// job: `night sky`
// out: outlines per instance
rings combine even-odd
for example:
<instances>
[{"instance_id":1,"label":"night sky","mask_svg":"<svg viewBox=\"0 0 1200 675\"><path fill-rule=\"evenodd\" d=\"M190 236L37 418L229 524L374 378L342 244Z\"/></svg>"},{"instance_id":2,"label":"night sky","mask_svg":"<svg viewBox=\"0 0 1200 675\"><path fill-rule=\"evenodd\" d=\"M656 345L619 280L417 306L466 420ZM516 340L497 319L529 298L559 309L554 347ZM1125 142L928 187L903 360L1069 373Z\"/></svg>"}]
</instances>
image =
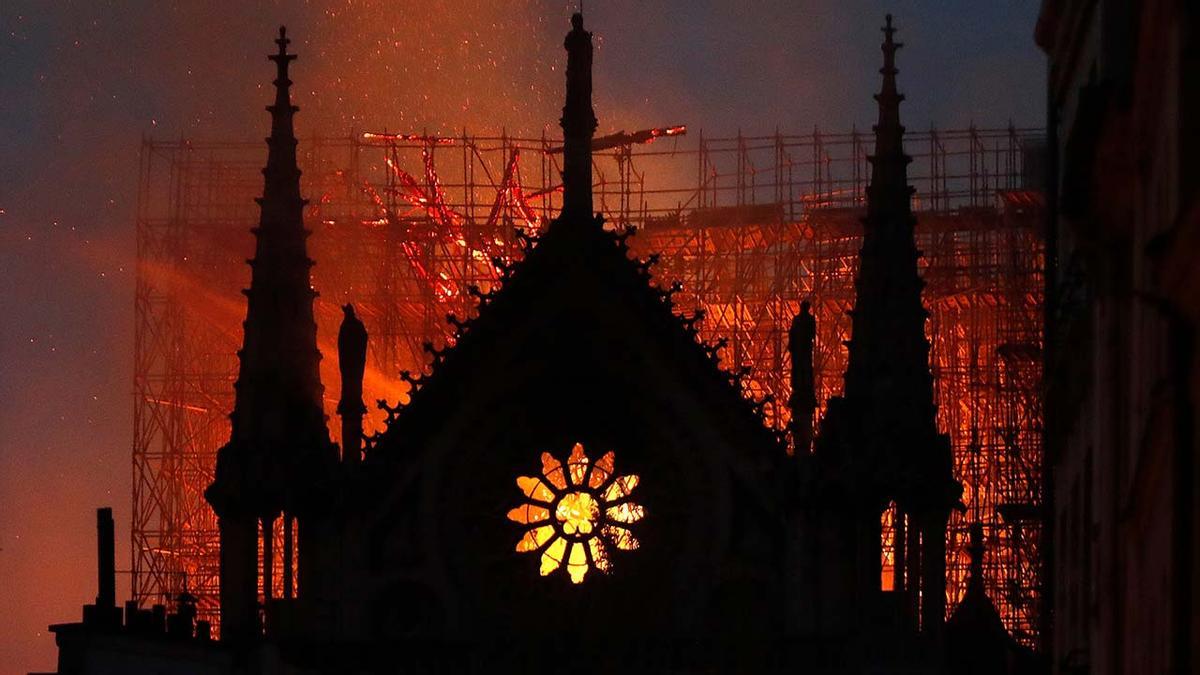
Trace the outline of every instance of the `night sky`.
<instances>
[{"instance_id":1,"label":"night sky","mask_svg":"<svg viewBox=\"0 0 1200 675\"><path fill-rule=\"evenodd\" d=\"M223 2L2 0L0 9L0 390L0 674L50 669L55 661L50 622L75 621L95 593L94 507L113 505L117 521L118 570L128 570L132 423L134 213L140 137L251 140L265 136L273 66L265 60L280 23L286 23L300 59L294 67L298 135L369 129L541 133L557 133L564 58L561 45L575 3L558 0ZM908 128L1044 124L1044 60L1032 42L1037 0L875 1L857 0L587 0L587 27L597 35L595 104L602 133L681 123L710 134L792 132L865 128L873 121L882 16L891 11L906 45L898 59ZM124 598L129 581L120 578L117 592Z\"/></svg>"}]
</instances>

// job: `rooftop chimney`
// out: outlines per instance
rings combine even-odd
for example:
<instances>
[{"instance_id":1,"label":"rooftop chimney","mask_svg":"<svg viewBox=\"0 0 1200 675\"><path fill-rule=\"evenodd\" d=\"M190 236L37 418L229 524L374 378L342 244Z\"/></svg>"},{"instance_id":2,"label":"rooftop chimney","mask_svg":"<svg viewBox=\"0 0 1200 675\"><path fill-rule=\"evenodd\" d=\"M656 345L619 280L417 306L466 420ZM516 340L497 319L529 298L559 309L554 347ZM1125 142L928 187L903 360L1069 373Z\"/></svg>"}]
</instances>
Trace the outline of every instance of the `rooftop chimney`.
<instances>
[{"instance_id":1,"label":"rooftop chimney","mask_svg":"<svg viewBox=\"0 0 1200 675\"><path fill-rule=\"evenodd\" d=\"M115 564L114 541L114 523L111 507L97 508L97 541L98 561L97 565L98 575L98 594L96 598L96 606L103 608L112 608L116 606L115 597Z\"/></svg>"},{"instance_id":2,"label":"rooftop chimney","mask_svg":"<svg viewBox=\"0 0 1200 675\"><path fill-rule=\"evenodd\" d=\"M95 603L83 606L83 624L104 630L118 630L121 625L121 610L116 606L115 589L114 527L111 507L98 508L96 512L97 532L97 566L98 592Z\"/></svg>"}]
</instances>

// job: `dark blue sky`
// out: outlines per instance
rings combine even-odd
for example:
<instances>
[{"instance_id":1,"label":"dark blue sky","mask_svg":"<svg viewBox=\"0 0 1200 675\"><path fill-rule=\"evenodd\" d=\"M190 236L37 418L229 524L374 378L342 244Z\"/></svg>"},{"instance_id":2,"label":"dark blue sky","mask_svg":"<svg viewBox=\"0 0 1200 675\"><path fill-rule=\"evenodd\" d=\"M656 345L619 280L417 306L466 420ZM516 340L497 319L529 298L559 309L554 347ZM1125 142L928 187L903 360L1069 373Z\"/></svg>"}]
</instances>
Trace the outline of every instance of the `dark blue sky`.
<instances>
[{"instance_id":1,"label":"dark blue sky","mask_svg":"<svg viewBox=\"0 0 1200 675\"><path fill-rule=\"evenodd\" d=\"M5 0L0 6L0 314L0 582L0 674L51 668L54 644L44 625L76 618L80 604L94 595L93 507L109 504L117 510L119 567L127 569L130 486L134 228L138 144L141 136L252 139L264 136L271 69L264 58L279 23L287 23L301 57L294 71L302 132L345 133L349 128L518 130L536 132L556 124L562 80L561 42L573 3L560 0L225 2ZM604 131L682 122L709 134L867 127L873 119L882 16L891 11L901 32L900 83L908 98L903 114L909 128L1043 124L1044 60L1031 40L1038 7L1036 0L876 1L858 0L700 0L678 1L588 0L587 25L597 36L596 108Z\"/></svg>"}]
</instances>

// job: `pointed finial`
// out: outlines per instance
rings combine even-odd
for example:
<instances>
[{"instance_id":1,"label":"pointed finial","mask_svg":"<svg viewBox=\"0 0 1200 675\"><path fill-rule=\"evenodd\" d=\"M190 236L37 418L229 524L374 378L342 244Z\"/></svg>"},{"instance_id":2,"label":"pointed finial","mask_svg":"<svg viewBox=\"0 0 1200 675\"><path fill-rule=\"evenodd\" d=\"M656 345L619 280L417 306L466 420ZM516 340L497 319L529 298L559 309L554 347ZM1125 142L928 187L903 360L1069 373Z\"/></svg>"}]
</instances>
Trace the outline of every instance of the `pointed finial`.
<instances>
[{"instance_id":1,"label":"pointed finial","mask_svg":"<svg viewBox=\"0 0 1200 675\"><path fill-rule=\"evenodd\" d=\"M592 105L592 69L593 49L591 34L583 29L583 18L581 13L574 13L571 18L571 29L564 41L567 57L565 100L560 121L564 135L563 183L564 183L562 212L586 218L592 217L592 187L591 144L597 123Z\"/></svg>"},{"instance_id":2,"label":"pointed finial","mask_svg":"<svg viewBox=\"0 0 1200 675\"><path fill-rule=\"evenodd\" d=\"M279 56L287 56L287 47L290 43L290 39L286 38L286 26L281 25L279 29L279 38L275 41L279 47Z\"/></svg>"},{"instance_id":3,"label":"pointed finial","mask_svg":"<svg viewBox=\"0 0 1200 675\"><path fill-rule=\"evenodd\" d=\"M882 45L883 64L879 71L882 76L881 89L875 96L879 110L878 123L874 126L875 136L875 153L868 158L872 165L872 174L868 195L868 210L870 214L889 213L907 215L912 191L907 182L907 165L912 159L903 152L903 140L904 128L900 121L900 105L905 97L898 90L897 84L896 51L903 45L892 38L896 31L890 14L885 17L885 25L882 29L886 36Z\"/></svg>"},{"instance_id":4,"label":"pointed finial","mask_svg":"<svg viewBox=\"0 0 1200 675\"><path fill-rule=\"evenodd\" d=\"M278 52L274 54L269 55L268 59L277 63L279 67L280 80L286 80L287 64L296 59L297 55L293 53L289 53L287 48L291 41L287 36L285 26L280 26L279 32L279 36L275 41L278 46Z\"/></svg>"},{"instance_id":5,"label":"pointed finial","mask_svg":"<svg viewBox=\"0 0 1200 675\"><path fill-rule=\"evenodd\" d=\"M889 60L896 50L903 46L903 43L894 41L894 35L898 30L893 26L892 15L888 13L885 17L885 26L881 29L885 36L885 40L883 45L883 49Z\"/></svg>"},{"instance_id":6,"label":"pointed finial","mask_svg":"<svg viewBox=\"0 0 1200 675\"><path fill-rule=\"evenodd\" d=\"M281 25L279 29L279 36L275 41L278 46L278 52L268 55L267 59L274 62L278 68L274 82L276 90L275 103L267 108L272 114L272 137L277 137L283 139L294 139L292 115L300 109L291 104L290 87L292 83L289 77L289 64L298 58L297 55L288 51L290 40L287 36L286 27ZM294 164L294 159L285 159L290 164Z\"/></svg>"}]
</instances>

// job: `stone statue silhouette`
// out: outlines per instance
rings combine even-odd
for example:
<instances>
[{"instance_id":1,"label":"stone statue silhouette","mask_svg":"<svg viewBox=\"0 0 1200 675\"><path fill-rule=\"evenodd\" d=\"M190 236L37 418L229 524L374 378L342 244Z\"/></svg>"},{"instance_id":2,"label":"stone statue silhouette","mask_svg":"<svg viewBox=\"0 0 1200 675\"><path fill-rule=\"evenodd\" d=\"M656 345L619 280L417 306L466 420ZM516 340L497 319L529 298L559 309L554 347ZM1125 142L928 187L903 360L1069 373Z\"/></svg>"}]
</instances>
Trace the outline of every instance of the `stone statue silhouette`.
<instances>
[{"instance_id":1,"label":"stone statue silhouette","mask_svg":"<svg viewBox=\"0 0 1200 675\"><path fill-rule=\"evenodd\" d=\"M342 433L343 461L354 462L360 460L362 431L362 419L366 411L362 398L362 384L365 368L368 334L364 325L355 314L353 305L347 304L343 306L344 317L338 335L338 350L342 389L337 411L342 419Z\"/></svg>"},{"instance_id":2,"label":"stone statue silhouette","mask_svg":"<svg viewBox=\"0 0 1200 675\"><path fill-rule=\"evenodd\" d=\"M812 419L816 406L813 358L816 330L816 323L807 300L801 303L801 310L793 319L789 332L789 343L788 348L792 359L790 408L792 417L790 425L797 453L806 452L810 449L812 438Z\"/></svg>"}]
</instances>

